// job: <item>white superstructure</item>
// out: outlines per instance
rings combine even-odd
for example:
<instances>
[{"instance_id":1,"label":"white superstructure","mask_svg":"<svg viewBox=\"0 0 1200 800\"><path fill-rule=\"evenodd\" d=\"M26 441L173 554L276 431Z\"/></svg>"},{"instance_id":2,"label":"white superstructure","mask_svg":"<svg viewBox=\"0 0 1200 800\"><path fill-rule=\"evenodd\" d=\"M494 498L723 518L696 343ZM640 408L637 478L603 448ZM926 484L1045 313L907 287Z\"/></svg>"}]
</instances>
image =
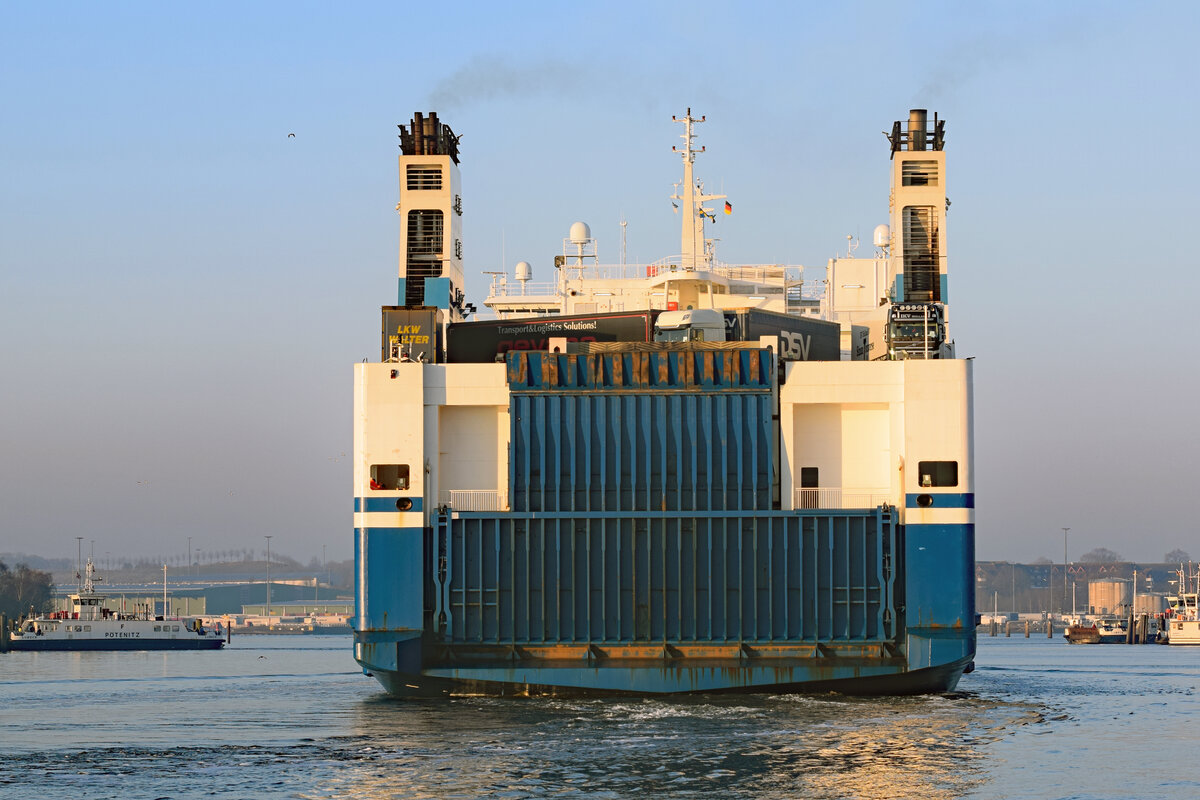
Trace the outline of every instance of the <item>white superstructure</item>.
<instances>
[{"instance_id":1,"label":"white superstructure","mask_svg":"<svg viewBox=\"0 0 1200 800\"><path fill-rule=\"evenodd\" d=\"M833 321L842 326L844 360L877 360L905 358L888 336L936 340L932 349L915 348L921 358L953 358L953 345L946 333L949 301L945 225L949 203L945 189L944 123L935 117L930 128L924 110L911 110L906 129L897 121L889 138L892 148L890 223L877 225L873 233L874 254L856 258L852 242L846 255L829 259L821 279L799 264L731 264L718 259L706 226L720 213L733 212L728 201L721 210L710 204L727 196L707 193L694 173L695 157L705 149L695 147L693 126L705 120L691 116L690 108L685 116L672 118L685 126L683 148L673 148L683 159L683 177L670 199L681 219L680 253L646 264L602 264L588 225L575 222L554 261L552 281L535 281L530 263L521 261L511 277L506 270L488 272L493 277L484 305L502 319L647 310L728 309L754 308ZM907 322L896 319L897 311L906 312ZM935 326L926 322L926 307Z\"/></svg>"},{"instance_id":2,"label":"white superstructure","mask_svg":"<svg viewBox=\"0 0 1200 800\"><path fill-rule=\"evenodd\" d=\"M528 262L521 262L512 281L506 272L495 272L485 305L502 318L601 313L653 309L669 311L708 308L752 308L815 317L819 311L820 281L805 281L804 268L797 265L724 263L716 257L714 240L708 236L707 227L719 213L733 213L728 201L719 209L709 204L727 199L725 194L707 193L694 173L695 157L706 149L694 147L694 125L705 121L705 117L694 118L689 108L685 116L672 119L684 125L684 148L674 147L683 162L683 176L670 200L681 221L679 253L647 264L602 264L599 260L597 243L585 222L575 222L563 243L562 252L554 258L554 281L533 283Z\"/></svg>"}]
</instances>

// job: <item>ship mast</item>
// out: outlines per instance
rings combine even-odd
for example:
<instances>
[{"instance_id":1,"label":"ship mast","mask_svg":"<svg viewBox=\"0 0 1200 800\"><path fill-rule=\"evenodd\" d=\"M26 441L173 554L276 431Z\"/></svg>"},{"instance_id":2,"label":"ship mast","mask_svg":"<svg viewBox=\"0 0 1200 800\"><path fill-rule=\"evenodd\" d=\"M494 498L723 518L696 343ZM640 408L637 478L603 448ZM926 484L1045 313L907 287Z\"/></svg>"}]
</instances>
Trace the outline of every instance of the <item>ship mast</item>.
<instances>
[{"instance_id":1,"label":"ship mast","mask_svg":"<svg viewBox=\"0 0 1200 800\"><path fill-rule=\"evenodd\" d=\"M711 253L705 238L705 222L712 218L713 211L704 207L705 201L723 199L727 196L720 194L704 194L702 184L697 184L693 176L693 166L696 154L705 152L705 146L698 149L693 148L693 125L705 121L706 117L694 118L689 107L684 118L672 116L672 121L684 123L685 131L681 136L685 144L682 150L676 146L671 149L681 154L684 165L683 193L672 195L672 199L681 201L682 210L681 241L682 267L695 270L710 263Z\"/></svg>"}]
</instances>

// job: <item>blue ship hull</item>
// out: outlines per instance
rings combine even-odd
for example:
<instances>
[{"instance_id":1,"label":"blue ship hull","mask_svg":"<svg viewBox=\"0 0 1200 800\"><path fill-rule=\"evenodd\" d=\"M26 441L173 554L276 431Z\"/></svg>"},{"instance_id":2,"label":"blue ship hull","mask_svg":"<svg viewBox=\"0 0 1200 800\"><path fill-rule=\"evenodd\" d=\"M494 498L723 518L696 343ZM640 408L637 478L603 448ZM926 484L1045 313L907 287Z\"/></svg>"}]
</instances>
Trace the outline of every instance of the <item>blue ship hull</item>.
<instances>
[{"instance_id":1,"label":"blue ship hull","mask_svg":"<svg viewBox=\"0 0 1200 800\"><path fill-rule=\"evenodd\" d=\"M587 668L569 664L517 667L500 664L478 671L480 675L491 675L491 680L464 677L467 670L456 670L461 677L449 678L434 675L397 672L371 672L391 695L414 698L464 695L584 697L605 696L743 693L837 693L860 696L929 694L952 691L971 662L970 656L940 666L908 671L899 660L827 658L820 664L804 663L807 659L796 658L784 663L749 666L712 662L708 667L699 664L682 666L666 658L653 665L642 662Z\"/></svg>"},{"instance_id":2,"label":"blue ship hull","mask_svg":"<svg viewBox=\"0 0 1200 800\"><path fill-rule=\"evenodd\" d=\"M147 651L170 650L214 650L222 648L225 643L222 639L173 640L151 641L141 639L135 640L48 640L41 637L24 637L11 639L10 649L14 651Z\"/></svg>"}]
</instances>

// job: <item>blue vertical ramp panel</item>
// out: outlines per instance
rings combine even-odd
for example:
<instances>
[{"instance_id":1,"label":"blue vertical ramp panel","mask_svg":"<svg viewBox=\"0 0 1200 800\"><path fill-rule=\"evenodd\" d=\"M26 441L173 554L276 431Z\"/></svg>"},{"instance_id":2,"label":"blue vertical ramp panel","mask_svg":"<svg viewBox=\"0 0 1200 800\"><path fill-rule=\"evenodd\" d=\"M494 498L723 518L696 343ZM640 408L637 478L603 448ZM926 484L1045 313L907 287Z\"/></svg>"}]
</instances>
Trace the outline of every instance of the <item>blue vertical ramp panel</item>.
<instances>
[{"instance_id":1,"label":"blue vertical ramp panel","mask_svg":"<svg viewBox=\"0 0 1200 800\"><path fill-rule=\"evenodd\" d=\"M508 354L511 432L510 486L513 511L547 512L646 511L746 511L771 509L778 447L772 432L774 363L768 351L734 350L621 352L580 355L517 352Z\"/></svg>"}]
</instances>

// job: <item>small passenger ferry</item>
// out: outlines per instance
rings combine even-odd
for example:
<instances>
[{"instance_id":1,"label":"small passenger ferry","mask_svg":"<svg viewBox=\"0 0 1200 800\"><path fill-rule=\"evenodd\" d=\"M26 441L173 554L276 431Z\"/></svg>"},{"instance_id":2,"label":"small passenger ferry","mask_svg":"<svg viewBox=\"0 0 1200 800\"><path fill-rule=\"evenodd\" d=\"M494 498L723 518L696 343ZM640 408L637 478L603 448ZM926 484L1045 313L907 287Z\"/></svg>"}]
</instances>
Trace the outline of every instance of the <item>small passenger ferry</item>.
<instances>
[{"instance_id":1,"label":"small passenger ferry","mask_svg":"<svg viewBox=\"0 0 1200 800\"><path fill-rule=\"evenodd\" d=\"M9 645L13 651L56 650L140 650L219 649L225 644L219 624L215 629L207 629L198 618L155 616L147 614L128 614L104 607L107 596L94 590L94 565L89 557L80 590L70 596L71 610L25 619L13 633Z\"/></svg>"}]
</instances>

